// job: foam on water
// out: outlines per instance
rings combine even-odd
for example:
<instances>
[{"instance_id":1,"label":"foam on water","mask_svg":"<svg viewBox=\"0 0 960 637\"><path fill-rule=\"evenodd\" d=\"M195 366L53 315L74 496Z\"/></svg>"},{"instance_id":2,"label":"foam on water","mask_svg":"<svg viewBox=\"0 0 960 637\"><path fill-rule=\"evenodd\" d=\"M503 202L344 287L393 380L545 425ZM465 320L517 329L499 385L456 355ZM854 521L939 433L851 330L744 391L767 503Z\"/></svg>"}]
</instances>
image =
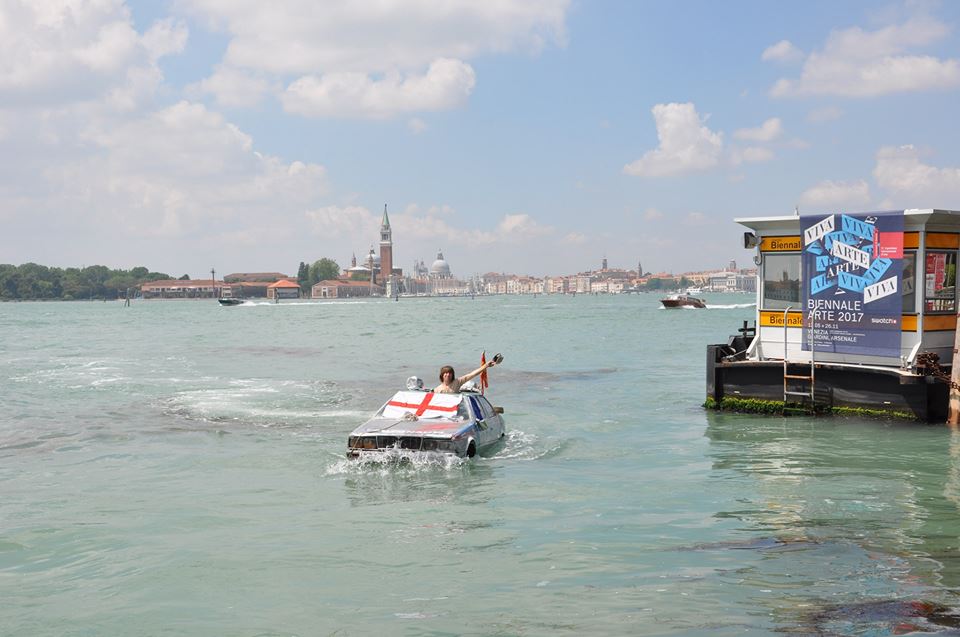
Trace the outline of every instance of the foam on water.
<instances>
[{"instance_id":1,"label":"foam on water","mask_svg":"<svg viewBox=\"0 0 960 637\"><path fill-rule=\"evenodd\" d=\"M756 303L727 304L715 304L707 303L705 309L738 309L751 308L756 306Z\"/></svg>"},{"instance_id":2,"label":"foam on water","mask_svg":"<svg viewBox=\"0 0 960 637\"><path fill-rule=\"evenodd\" d=\"M478 458L461 458L452 454L427 453L398 449L389 449L380 453L363 455L358 458L341 458L327 465L325 472L326 476L377 474L383 476L399 473L460 470L466 463L479 461ZM346 454L346 439L344 439L343 453Z\"/></svg>"}]
</instances>

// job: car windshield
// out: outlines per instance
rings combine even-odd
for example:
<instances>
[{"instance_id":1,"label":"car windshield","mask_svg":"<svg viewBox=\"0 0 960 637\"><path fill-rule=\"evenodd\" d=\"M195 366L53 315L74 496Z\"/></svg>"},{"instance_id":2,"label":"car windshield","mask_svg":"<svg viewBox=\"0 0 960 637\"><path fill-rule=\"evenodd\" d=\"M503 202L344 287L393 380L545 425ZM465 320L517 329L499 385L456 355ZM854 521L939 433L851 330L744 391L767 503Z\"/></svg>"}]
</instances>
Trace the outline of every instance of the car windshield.
<instances>
[{"instance_id":1,"label":"car windshield","mask_svg":"<svg viewBox=\"0 0 960 637\"><path fill-rule=\"evenodd\" d=\"M381 409L376 416L386 418L394 418L398 419L415 417L419 419L435 418L449 420L469 420L469 411L461 394L442 394L430 392L400 391L395 394Z\"/></svg>"}]
</instances>

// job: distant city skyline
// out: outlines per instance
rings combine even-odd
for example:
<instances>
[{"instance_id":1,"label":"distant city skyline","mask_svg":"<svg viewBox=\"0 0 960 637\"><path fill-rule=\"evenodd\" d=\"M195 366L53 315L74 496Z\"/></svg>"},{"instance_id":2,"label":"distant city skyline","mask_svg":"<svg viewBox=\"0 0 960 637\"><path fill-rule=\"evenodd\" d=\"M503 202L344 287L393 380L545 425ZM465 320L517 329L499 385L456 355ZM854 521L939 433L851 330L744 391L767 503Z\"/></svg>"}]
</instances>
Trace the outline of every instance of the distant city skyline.
<instances>
[{"instance_id":1,"label":"distant city skyline","mask_svg":"<svg viewBox=\"0 0 960 637\"><path fill-rule=\"evenodd\" d=\"M915 0L782 3L654 2L545 0L461 1L440 8L427 0L389 0L371 3L104 0L96 3L8 1L0 7L0 263L147 268L199 278L217 270L284 271L326 256L344 265L353 251L376 243L384 203L388 203L393 230L393 264L408 270L417 259L429 263L440 247L462 277L495 269L534 276L591 269L602 256L617 267L672 271L707 269L746 256L734 217L926 207L960 209L960 147L953 142L960 77L960 3Z\"/></svg>"}]
</instances>

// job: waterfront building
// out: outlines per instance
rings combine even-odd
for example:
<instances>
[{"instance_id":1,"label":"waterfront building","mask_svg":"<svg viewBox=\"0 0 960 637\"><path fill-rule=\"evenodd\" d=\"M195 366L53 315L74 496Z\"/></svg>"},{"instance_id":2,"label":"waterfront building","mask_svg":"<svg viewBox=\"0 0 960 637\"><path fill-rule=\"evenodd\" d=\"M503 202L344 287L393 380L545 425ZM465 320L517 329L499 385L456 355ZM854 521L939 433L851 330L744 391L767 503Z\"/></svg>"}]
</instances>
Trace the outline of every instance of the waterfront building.
<instances>
[{"instance_id":1,"label":"waterfront building","mask_svg":"<svg viewBox=\"0 0 960 637\"><path fill-rule=\"evenodd\" d=\"M549 294L564 294L568 292L568 279L565 277L546 277L543 282L543 292Z\"/></svg>"},{"instance_id":2,"label":"waterfront building","mask_svg":"<svg viewBox=\"0 0 960 637\"><path fill-rule=\"evenodd\" d=\"M750 272L749 274L737 271L720 271L709 273L708 277L707 286L710 291L717 292L754 292L756 289L756 282L755 271Z\"/></svg>"},{"instance_id":3,"label":"waterfront building","mask_svg":"<svg viewBox=\"0 0 960 637\"><path fill-rule=\"evenodd\" d=\"M223 286L223 282L212 279L184 280L175 279L153 281L141 284L140 288L142 298L147 299L203 298L216 298L219 291Z\"/></svg>"},{"instance_id":4,"label":"waterfront building","mask_svg":"<svg viewBox=\"0 0 960 637\"><path fill-rule=\"evenodd\" d=\"M383 287L378 285L371 285L369 281L354 281L350 280L337 279L320 281L311 287L311 298L316 299L368 297L372 295L384 295Z\"/></svg>"},{"instance_id":5,"label":"waterfront building","mask_svg":"<svg viewBox=\"0 0 960 637\"><path fill-rule=\"evenodd\" d=\"M299 299L301 296L301 289L299 284L288 279L283 279L267 286L267 298L276 301L283 299Z\"/></svg>"},{"instance_id":6,"label":"waterfront building","mask_svg":"<svg viewBox=\"0 0 960 637\"><path fill-rule=\"evenodd\" d=\"M575 279L575 284L574 291L577 293L585 294L591 291L592 276L588 274L578 274Z\"/></svg>"},{"instance_id":7,"label":"waterfront building","mask_svg":"<svg viewBox=\"0 0 960 637\"><path fill-rule=\"evenodd\" d=\"M267 298L269 285L281 280L291 280L290 276L277 272L234 273L224 276L224 286L220 296L236 298Z\"/></svg>"}]
</instances>

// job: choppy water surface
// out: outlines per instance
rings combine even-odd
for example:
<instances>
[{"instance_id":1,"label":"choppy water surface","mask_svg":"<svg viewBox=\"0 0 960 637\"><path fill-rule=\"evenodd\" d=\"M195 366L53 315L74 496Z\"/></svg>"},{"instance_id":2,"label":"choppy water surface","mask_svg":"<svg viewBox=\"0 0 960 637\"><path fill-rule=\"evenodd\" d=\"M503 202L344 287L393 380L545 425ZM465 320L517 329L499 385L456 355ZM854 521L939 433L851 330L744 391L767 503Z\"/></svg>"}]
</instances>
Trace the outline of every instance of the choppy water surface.
<instances>
[{"instance_id":1,"label":"choppy water surface","mask_svg":"<svg viewBox=\"0 0 960 637\"><path fill-rule=\"evenodd\" d=\"M746 296L711 296L709 310L660 310L655 295L258 304L224 308L210 302L0 304L0 633L14 635L529 635L806 634L881 635L954 630L960 572L960 435L946 428L873 421L764 417L706 413L703 409L705 344L723 340L754 312ZM431 381L442 363L468 372L483 349L505 353L505 365L491 371L493 403L505 406L509 438L493 455L468 462L358 463L344 460L345 437L413 373Z\"/></svg>"}]
</instances>

